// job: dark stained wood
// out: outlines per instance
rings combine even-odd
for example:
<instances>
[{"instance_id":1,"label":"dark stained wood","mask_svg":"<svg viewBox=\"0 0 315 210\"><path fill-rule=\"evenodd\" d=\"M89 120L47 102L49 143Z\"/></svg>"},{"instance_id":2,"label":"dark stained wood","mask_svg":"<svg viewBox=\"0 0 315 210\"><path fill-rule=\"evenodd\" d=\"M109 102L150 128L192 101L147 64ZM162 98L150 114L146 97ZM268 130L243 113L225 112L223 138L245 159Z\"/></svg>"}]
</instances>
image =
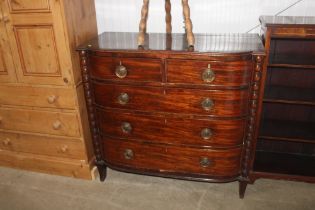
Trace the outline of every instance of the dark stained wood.
<instances>
[{"instance_id":1,"label":"dark stained wood","mask_svg":"<svg viewBox=\"0 0 315 210\"><path fill-rule=\"evenodd\" d=\"M219 86L217 85L226 86L246 86L250 83L252 65L251 61L223 62L191 61L193 60L175 60L169 59L166 66L167 70L167 82L174 83L183 83L204 84L214 86ZM216 76L212 82L207 82L203 80L202 75L204 71L208 69L209 66Z\"/></svg>"},{"instance_id":2,"label":"dark stained wood","mask_svg":"<svg viewBox=\"0 0 315 210\"><path fill-rule=\"evenodd\" d=\"M263 117L264 119L268 119L298 122L315 122L315 107L311 105L297 104L293 104L273 103L267 102L263 104Z\"/></svg>"},{"instance_id":3,"label":"dark stained wood","mask_svg":"<svg viewBox=\"0 0 315 210\"><path fill-rule=\"evenodd\" d=\"M100 128L103 135L110 136L117 138L123 138L135 140L139 139L143 141L180 145L186 145L200 147L208 147L223 148L240 146L243 142L244 130L246 121L244 119L222 120L194 120L190 119L151 115L137 114L129 113L125 111L106 110L98 110L98 116L101 116L100 121ZM211 129L213 135L208 139L203 139L201 135L201 131L206 128ZM130 123L132 127L132 131L129 133L124 133L121 127L124 122Z\"/></svg>"},{"instance_id":4,"label":"dark stained wood","mask_svg":"<svg viewBox=\"0 0 315 210\"><path fill-rule=\"evenodd\" d=\"M315 38L315 18L312 16L306 17L308 16L302 17L304 16L297 17L299 16L262 16L261 15L260 20L262 26L262 30L266 32L268 30L270 30L270 37L277 38L277 37L284 38Z\"/></svg>"},{"instance_id":5,"label":"dark stained wood","mask_svg":"<svg viewBox=\"0 0 315 210\"><path fill-rule=\"evenodd\" d=\"M258 151L256 154L255 164L254 167L254 171L261 172L266 172L276 174L289 174L295 176L315 177L315 167L314 163L315 161L315 157L302 155L282 153L277 153L262 151Z\"/></svg>"},{"instance_id":6,"label":"dark stained wood","mask_svg":"<svg viewBox=\"0 0 315 210\"><path fill-rule=\"evenodd\" d=\"M95 155L96 160L95 161L95 165L97 166L100 176L100 180L103 181L105 180L107 174L106 171L106 165L105 165L103 160L102 159L102 146L100 143L100 138L98 130L96 126L96 120L95 109L93 105L92 91L91 88L90 81L90 77L88 63L87 51L83 50L81 50L80 52L79 50L80 59L80 63L82 75L82 81L84 89L84 92L86 100L86 104L88 112L88 116L90 127Z\"/></svg>"},{"instance_id":7,"label":"dark stained wood","mask_svg":"<svg viewBox=\"0 0 315 210\"><path fill-rule=\"evenodd\" d=\"M206 53L212 54L225 53L249 53L251 52L261 54L264 50L260 39L257 34L195 34L195 43L193 52L187 50L186 34L172 34L172 39L171 41L172 45L171 49L167 49L167 45L166 45L168 38L167 34L163 33L148 33L146 38L149 42L145 50L139 50L138 48L137 39L138 33L124 32L105 32L98 37L83 45L78 49L89 49L95 51L104 50L108 52L118 52L127 53L129 52L145 54L160 54L163 52L164 56L171 54L173 56L180 52L181 55L185 54L190 56L194 55L198 55ZM226 54L225 58L233 55Z\"/></svg>"},{"instance_id":8,"label":"dark stained wood","mask_svg":"<svg viewBox=\"0 0 315 210\"><path fill-rule=\"evenodd\" d=\"M315 105L315 89L309 88L305 88L293 87L274 85L269 85L271 86L266 86L264 103L265 102L269 102L293 104L310 105Z\"/></svg>"},{"instance_id":9,"label":"dark stained wood","mask_svg":"<svg viewBox=\"0 0 315 210\"><path fill-rule=\"evenodd\" d=\"M315 87L315 67L314 63L315 49L315 17L261 17L260 19L264 31L265 47L268 60L265 66L267 74L264 81L266 88L261 90L262 94L266 90L264 96L259 102L259 106L261 106L261 123L257 122L259 126L256 127L257 136L254 144L257 150L255 160L252 164L252 168L249 182L253 183L258 178L268 178L292 180L310 182L315 182L315 148L314 139L315 129L314 125L315 121L314 91Z\"/></svg>"},{"instance_id":10,"label":"dark stained wood","mask_svg":"<svg viewBox=\"0 0 315 210\"><path fill-rule=\"evenodd\" d=\"M282 140L260 137L258 138L257 147L257 151L263 151L276 153L291 154L301 155L308 156L312 156L314 153L315 149L315 145L312 143L310 143L302 141L289 141L284 139Z\"/></svg>"},{"instance_id":11,"label":"dark stained wood","mask_svg":"<svg viewBox=\"0 0 315 210\"><path fill-rule=\"evenodd\" d=\"M185 173L189 172L191 174L202 175L217 176L217 178L227 176L233 176L238 177L240 169L239 163L240 161L240 154L241 148L239 148L224 150L200 149L179 147L163 145L157 145L145 143L137 143L128 141L114 140L110 138L104 138L104 159L114 165L132 167L136 170L141 170L148 169L158 171L161 173L176 172L181 173ZM204 158L209 158L209 166L201 166L200 162ZM128 159L125 156L126 150L132 150L133 156Z\"/></svg>"},{"instance_id":12,"label":"dark stained wood","mask_svg":"<svg viewBox=\"0 0 315 210\"><path fill-rule=\"evenodd\" d=\"M314 59L315 55L315 39L301 38L294 38L296 39L288 38L272 38L270 44L269 65L281 65L294 66L304 68L315 68L315 63Z\"/></svg>"},{"instance_id":13,"label":"dark stained wood","mask_svg":"<svg viewBox=\"0 0 315 210\"><path fill-rule=\"evenodd\" d=\"M97 78L114 80L121 81L143 81L162 82L162 64L161 60L157 59L152 59L130 58L103 57L90 56L91 70L91 76ZM116 67L120 65L120 64L127 68L127 75L125 78L121 78L117 77L115 73Z\"/></svg>"},{"instance_id":14,"label":"dark stained wood","mask_svg":"<svg viewBox=\"0 0 315 210\"><path fill-rule=\"evenodd\" d=\"M255 150L256 140L258 133L258 128L259 126L261 109L262 109L261 103L263 95L263 87L266 75L266 73L264 70L265 66L264 57L262 56L255 56L254 71L252 75L252 79L249 103L249 112L250 114L248 119L245 138L244 142L244 146L241 163L242 167L239 190L239 195L242 199L244 196L247 184L251 182L250 177L250 173L252 170L251 166L252 166L255 154Z\"/></svg>"},{"instance_id":15,"label":"dark stained wood","mask_svg":"<svg viewBox=\"0 0 315 210\"><path fill-rule=\"evenodd\" d=\"M88 54L88 57L81 53L81 57L86 61L86 65L82 65L83 72L90 72L85 77L89 83L85 85L90 114L94 116L91 123L92 133L97 134L93 140L98 159L100 172L104 174L106 166L119 170L135 173L192 180L215 182L225 182L238 180L242 182L240 192L245 191L245 186L249 180L250 161L253 155L253 146L255 122L258 116L257 105L260 92L262 73L262 66L264 62L264 50L260 39L257 35L249 34L212 35L202 34L195 34L196 41L194 51L188 51L185 34L147 34L145 38L148 42L143 49L138 49L137 40L137 33L103 33L103 34L78 49ZM128 72L124 78L118 78L116 74L116 68L119 64L125 66ZM212 81L206 81L202 75L206 69L210 76L214 72L216 78ZM206 128L211 129L213 135L208 138L202 138L201 131ZM201 104L206 99L213 99L213 107L206 109ZM122 101L120 96L124 96Z\"/></svg>"},{"instance_id":16,"label":"dark stained wood","mask_svg":"<svg viewBox=\"0 0 315 210\"><path fill-rule=\"evenodd\" d=\"M108 85L97 83L93 83L95 99L96 104L106 107L127 109L132 110L141 110L159 112L167 112L191 114L196 114L226 117L235 117L247 115L247 110L248 92L246 89L242 90L228 90L224 91L216 90L199 90L174 88L144 87L139 87L120 85ZM213 100L214 104L210 110L204 110L201 103L207 98ZM129 102L125 104L120 104L118 98L123 93L127 93L129 97Z\"/></svg>"},{"instance_id":17,"label":"dark stained wood","mask_svg":"<svg viewBox=\"0 0 315 210\"><path fill-rule=\"evenodd\" d=\"M288 140L295 141L304 141L315 144L315 122L301 122L297 121L279 120L267 119L263 119L263 122L261 123L260 132L260 137L267 138Z\"/></svg>"},{"instance_id":18,"label":"dark stained wood","mask_svg":"<svg viewBox=\"0 0 315 210\"><path fill-rule=\"evenodd\" d=\"M239 195L241 199L243 199L245 194L245 193L248 183L247 181L240 181L239 184Z\"/></svg>"}]
</instances>

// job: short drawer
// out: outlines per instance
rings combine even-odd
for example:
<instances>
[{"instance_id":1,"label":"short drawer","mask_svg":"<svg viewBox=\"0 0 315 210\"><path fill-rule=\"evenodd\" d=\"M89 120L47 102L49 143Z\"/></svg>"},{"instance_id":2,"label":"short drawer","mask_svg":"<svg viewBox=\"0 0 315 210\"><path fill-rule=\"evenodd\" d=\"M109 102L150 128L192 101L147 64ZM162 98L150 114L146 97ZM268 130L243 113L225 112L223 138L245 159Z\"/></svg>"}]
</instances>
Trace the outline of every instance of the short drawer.
<instances>
[{"instance_id":1,"label":"short drawer","mask_svg":"<svg viewBox=\"0 0 315 210\"><path fill-rule=\"evenodd\" d=\"M204 85L223 86L244 86L248 85L251 79L252 61L224 62L211 62L203 61L181 60L176 60L172 59L167 61L167 83L187 83Z\"/></svg>"},{"instance_id":2,"label":"short drawer","mask_svg":"<svg viewBox=\"0 0 315 210\"><path fill-rule=\"evenodd\" d=\"M112 136L117 138L138 139L152 142L182 145L205 146L224 147L240 145L243 143L243 139L245 124L245 120L241 119L231 120L202 120L178 118L174 116L164 116L152 115L134 114L126 112L109 110L108 111L97 109L97 115L100 122L100 129L103 134L107 136Z\"/></svg>"},{"instance_id":3,"label":"short drawer","mask_svg":"<svg viewBox=\"0 0 315 210\"><path fill-rule=\"evenodd\" d=\"M0 129L16 131L21 131L38 133L58 135L65 136L80 137L80 131L78 118L76 113L67 113L53 112L33 110L22 109L4 108L0 108Z\"/></svg>"},{"instance_id":4,"label":"short drawer","mask_svg":"<svg viewBox=\"0 0 315 210\"><path fill-rule=\"evenodd\" d=\"M114 80L121 81L137 81L158 82L162 82L162 71L163 67L161 61L162 60L154 59L128 58L124 58L104 57L91 56L89 59L90 69L92 77L100 79Z\"/></svg>"},{"instance_id":5,"label":"short drawer","mask_svg":"<svg viewBox=\"0 0 315 210\"><path fill-rule=\"evenodd\" d=\"M76 139L57 137L28 134L8 132L0 131L0 149L18 152L28 153L42 155L46 155L50 156L70 158L82 160L86 159L85 151L83 143L80 139Z\"/></svg>"},{"instance_id":6,"label":"short drawer","mask_svg":"<svg viewBox=\"0 0 315 210\"><path fill-rule=\"evenodd\" d=\"M110 139L105 139L103 143L104 153L106 162L112 165L124 167L131 167L137 170L153 171L167 173L177 173L214 176L219 177L227 177L238 176L240 169L241 148L226 150L199 149L186 147L181 147L129 142Z\"/></svg>"},{"instance_id":7,"label":"short drawer","mask_svg":"<svg viewBox=\"0 0 315 210\"><path fill-rule=\"evenodd\" d=\"M76 94L74 89L66 88L49 88L45 87L23 86L10 86L0 85L0 104L9 105L14 105L33 106L37 107L58 108L71 109L75 109L76 103Z\"/></svg>"},{"instance_id":8,"label":"short drawer","mask_svg":"<svg viewBox=\"0 0 315 210\"><path fill-rule=\"evenodd\" d=\"M189 89L171 88L149 87L140 87L120 85L109 85L97 83L93 85L96 104L106 107L127 109L148 111L167 112L186 114L192 114L209 115L227 117L242 116L247 114L248 98L248 90L205 90Z\"/></svg>"}]
</instances>

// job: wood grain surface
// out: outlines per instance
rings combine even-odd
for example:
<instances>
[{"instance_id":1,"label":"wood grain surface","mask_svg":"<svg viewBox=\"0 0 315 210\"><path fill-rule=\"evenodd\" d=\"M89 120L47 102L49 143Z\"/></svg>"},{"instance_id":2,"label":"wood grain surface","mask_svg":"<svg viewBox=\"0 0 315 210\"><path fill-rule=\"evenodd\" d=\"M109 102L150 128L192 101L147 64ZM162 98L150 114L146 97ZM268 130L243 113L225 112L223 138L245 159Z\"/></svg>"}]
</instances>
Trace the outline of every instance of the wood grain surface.
<instances>
[{"instance_id":1,"label":"wood grain surface","mask_svg":"<svg viewBox=\"0 0 315 210\"><path fill-rule=\"evenodd\" d=\"M181 145L187 145L199 147L214 147L223 148L239 146L243 143L243 139L245 124L245 119L219 120L201 120L185 118L173 116L174 117L166 116L158 116L151 114L146 115L144 114L135 114L124 111L117 111L108 109L110 110L99 110L97 111L99 118L101 131L104 135L119 138L148 141L151 142ZM208 139L204 139L201 135L202 129L211 129L212 134ZM129 133L125 133L122 129L122 123L128 122L132 127L132 131Z\"/></svg>"},{"instance_id":2,"label":"wood grain surface","mask_svg":"<svg viewBox=\"0 0 315 210\"><path fill-rule=\"evenodd\" d=\"M105 138L103 143L104 145L104 156L105 160L115 165L134 167L134 170L152 170L159 171L162 173L174 172L213 176L238 176L240 168L239 164L241 148L226 150L196 149L162 145L158 145L115 140L109 138ZM210 162L209 166L205 167L200 165L201 158L208 158ZM126 159L124 155L127 149L132 151L134 156L130 159Z\"/></svg>"},{"instance_id":3,"label":"wood grain surface","mask_svg":"<svg viewBox=\"0 0 315 210\"><path fill-rule=\"evenodd\" d=\"M144 87L117 85L110 85L95 83L93 85L96 104L106 107L148 111L161 112L169 112L187 114L209 115L219 117L234 117L247 116L248 90L227 90L223 91L219 90L202 90L174 88ZM213 100L214 106L208 110L203 109L202 103L205 99L209 99ZM123 93L127 93L129 97L129 102L123 105L119 103L118 97Z\"/></svg>"}]
</instances>

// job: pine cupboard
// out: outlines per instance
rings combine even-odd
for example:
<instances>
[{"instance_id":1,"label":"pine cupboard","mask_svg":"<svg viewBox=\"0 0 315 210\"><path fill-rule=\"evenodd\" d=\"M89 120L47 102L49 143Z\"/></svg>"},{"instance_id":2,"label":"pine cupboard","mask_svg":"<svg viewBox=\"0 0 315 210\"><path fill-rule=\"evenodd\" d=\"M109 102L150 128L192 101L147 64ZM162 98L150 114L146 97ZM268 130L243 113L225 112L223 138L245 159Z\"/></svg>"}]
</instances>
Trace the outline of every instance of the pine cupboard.
<instances>
[{"instance_id":1,"label":"pine cupboard","mask_svg":"<svg viewBox=\"0 0 315 210\"><path fill-rule=\"evenodd\" d=\"M91 144L91 139L87 117L78 56L75 50L77 46L97 35L96 21L94 0L62 0L58 1L52 0L2 0L0 14L0 132L0 165L47 173L88 179L92 179L91 172L94 161L94 156Z\"/></svg>"}]
</instances>

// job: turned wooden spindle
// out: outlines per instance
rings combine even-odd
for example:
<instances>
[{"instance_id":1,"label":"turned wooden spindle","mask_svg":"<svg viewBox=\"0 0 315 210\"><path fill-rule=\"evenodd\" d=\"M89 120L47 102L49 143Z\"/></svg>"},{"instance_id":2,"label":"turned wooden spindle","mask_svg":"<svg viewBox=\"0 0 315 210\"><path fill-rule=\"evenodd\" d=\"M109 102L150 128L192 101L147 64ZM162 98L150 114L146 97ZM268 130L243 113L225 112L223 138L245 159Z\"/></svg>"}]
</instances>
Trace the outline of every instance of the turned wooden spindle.
<instances>
[{"instance_id":1,"label":"turned wooden spindle","mask_svg":"<svg viewBox=\"0 0 315 210\"><path fill-rule=\"evenodd\" d=\"M187 37L188 46L188 50L192 51L194 50L194 46L195 40L192 30L193 29L192 22L190 18L190 10L188 2L188 0L182 0L183 10L184 19L185 25L185 29ZM141 18L139 26L138 44L138 48L140 49L144 49L145 39L145 35L147 27L147 21L149 9L149 0L143 0L143 4L141 12ZM172 27L171 4L171 0L165 0L165 8L166 14L165 18L166 24L166 33L169 35L167 41L168 44L167 47L169 50L171 47L171 43L170 38L171 40Z\"/></svg>"},{"instance_id":2,"label":"turned wooden spindle","mask_svg":"<svg viewBox=\"0 0 315 210\"><path fill-rule=\"evenodd\" d=\"M149 0L143 0L143 4L141 12L141 18L139 26L139 30L138 43L139 48L143 48L145 41L145 36L147 25L147 21L149 6Z\"/></svg>"},{"instance_id":3,"label":"turned wooden spindle","mask_svg":"<svg viewBox=\"0 0 315 210\"><path fill-rule=\"evenodd\" d=\"M171 4L170 0L165 0L165 7L166 15L165 19L166 23L166 33L168 34L172 33L172 27L171 20L172 22L171 9Z\"/></svg>"},{"instance_id":4,"label":"turned wooden spindle","mask_svg":"<svg viewBox=\"0 0 315 210\"><path fill-rule=\"evenodd\" d=\"M192 27L192 22L190 18L190 10L188 2L188 0L182 0L183 10L185 25L186 32L187 36L187 40L188 44L190 50L193 50L194 46L195 40L192 30L193 26Z\"/></svg>"}]
</instances>

